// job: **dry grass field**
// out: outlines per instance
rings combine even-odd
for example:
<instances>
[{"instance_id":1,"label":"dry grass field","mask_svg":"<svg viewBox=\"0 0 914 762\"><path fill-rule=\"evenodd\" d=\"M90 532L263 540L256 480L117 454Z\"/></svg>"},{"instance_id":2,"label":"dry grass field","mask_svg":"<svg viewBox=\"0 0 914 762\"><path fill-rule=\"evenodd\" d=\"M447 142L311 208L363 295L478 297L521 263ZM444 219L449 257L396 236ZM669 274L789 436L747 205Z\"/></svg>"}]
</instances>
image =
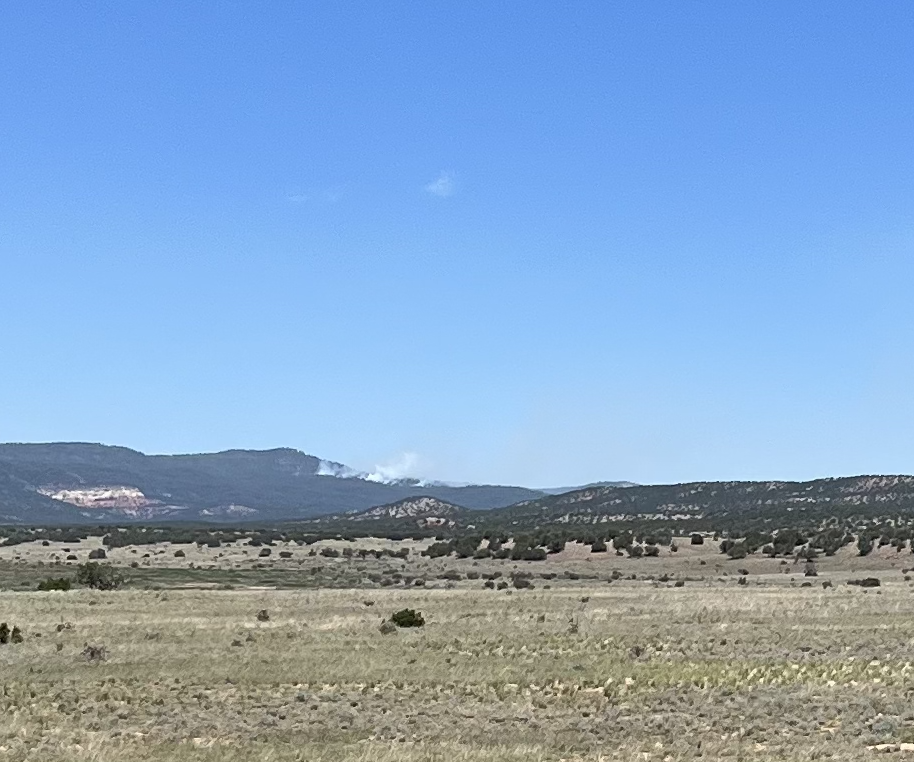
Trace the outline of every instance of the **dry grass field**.
<instances>
[{"instance_id":1,"label":"dry grass field","mask_svg":"<svg viewBox=\"0 0 914 762\"><path fill-rule=\"evenodd\" d=\"M37 580L66 573L66 565L48 567L54 547L15 546L0 553L0 620L22 627L24 642L0 646L0 757L14 761L317 760L438 760L456 762L516 760L853 760L884 755L868 746L914 742L914 590L901 573L911 553L857 558L848 552L819 563L819 577L804 578L803 565L772 559L723 560L713 547L691 548L656 559L589 558L573 548L541 564L419 558L364 561L306 555L303 549L263 570L239 549L215 561L218 551L202 550L214 568L187 553L177 569L174 548L117 548L110 557L133 575L129 587L115 591L34 592ZM490 574L498 568L504 580L517 571L532 573L533 589L486 589L465 574ZM423 612L426 627L381 634L380 621L406 606ZM883 583L868 590L844 583L867 569ZM86 644L104 647L106 659L90 660L83 654ZM400 575L396 585L373 585L368 577ZM128 562L147 553L150 565L131 569ZM425 585L402 584L421 575Z\"/></svg>"}]
</instances>

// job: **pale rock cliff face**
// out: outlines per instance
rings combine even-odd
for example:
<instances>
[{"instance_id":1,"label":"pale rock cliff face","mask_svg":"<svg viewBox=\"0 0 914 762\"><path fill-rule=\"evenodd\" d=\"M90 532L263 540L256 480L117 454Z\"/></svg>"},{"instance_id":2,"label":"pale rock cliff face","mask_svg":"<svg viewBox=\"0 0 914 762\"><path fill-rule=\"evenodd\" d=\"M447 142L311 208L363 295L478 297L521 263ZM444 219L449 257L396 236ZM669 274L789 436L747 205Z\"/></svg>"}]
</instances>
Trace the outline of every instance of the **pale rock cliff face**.
<instances>
[{"instance_id":1,"label":"pale rock cliff face","mask_svg":"<svg viewBox=\"0 0 914 762\"><path fill-rule=\"evenodd\" d=\"M413 497L390 504L375 507L350 517L353 520L414 519L419 526L438 526L453 525L452 517L464 510L458 506L436 498L427 496Z\"/></svg>"},{"instance_id":2,"label":"pale rock cliff face","mask_svg":"<svg viewBox=\"0 0 914 762\"><path fill-rule=\"evenodd\" d=\"M125 486L99 486L90 488L72 489L57 489L53 487L45 487L38 489L39 493L56 500L86 509L110 509L133 510L149 507L159 502L150 500L137 488Z\"/></svg>"}]
</instances>

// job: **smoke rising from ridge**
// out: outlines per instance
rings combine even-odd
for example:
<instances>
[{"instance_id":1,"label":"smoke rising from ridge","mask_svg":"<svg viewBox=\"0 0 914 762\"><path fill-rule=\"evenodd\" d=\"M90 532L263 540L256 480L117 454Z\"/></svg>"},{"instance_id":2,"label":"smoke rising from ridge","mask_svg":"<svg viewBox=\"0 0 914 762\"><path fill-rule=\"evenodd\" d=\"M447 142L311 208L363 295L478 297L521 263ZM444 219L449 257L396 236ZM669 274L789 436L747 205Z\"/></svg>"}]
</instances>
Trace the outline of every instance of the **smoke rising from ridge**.
<instances>
[{"instance_id":1,"label":"smoke rising from ridge","mask_svg":"<svg viewBox=\"0 0 914 762\"><path fill-rule=\"evenodd\" d=\"M418 454L411 452L404 452L381 464L376 464L371 471L358 471L342 464L331 461L321 460L315 475L349 479L360 479L371 482L386 484L393 484L407 480L415 480L414 474L419 462Z\"/></svg>"}]
</instances>

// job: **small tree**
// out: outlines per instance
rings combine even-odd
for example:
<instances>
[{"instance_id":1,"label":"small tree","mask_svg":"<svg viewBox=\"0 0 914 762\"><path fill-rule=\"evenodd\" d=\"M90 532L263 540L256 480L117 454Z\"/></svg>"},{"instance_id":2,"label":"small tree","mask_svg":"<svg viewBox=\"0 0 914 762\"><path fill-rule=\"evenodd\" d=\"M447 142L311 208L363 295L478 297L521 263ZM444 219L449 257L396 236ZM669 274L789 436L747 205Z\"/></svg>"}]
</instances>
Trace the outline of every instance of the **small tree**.
<instances>
[{"instance_id":1,"label":"small tree","mask_svg":"<svg viewBox=\"0 0 914 762\"><path fill-rule=\"evenodd\" d=\"M411 609L407 608L394 613L389 620L395 625L402 628L413 627L424 627L425 621L421 613Z\"/></svg>"},{"instance_id":2,"label":"small tree","mask_svg":"<svg viewBox=\"0 0 914 762\"><path fill-rule=\"evenodd\" d=\"M64 577L59 578L48 578L38 583L37 590L40 591L67 591L71 589L72 585L71 579Z\"/></svg>"},{"instance_id":3,"label":"small tree","mask_svg":"<svg viewBox=\"0 0 914 762\"><path fill-rule=\"evenodd\" d=\"M620 551L628 548L632 545L634 537L630 533L623 533L613 538L612 545L615 550Z\"/></svg>"},{"instance_id":4,"label":"small tree","mask_svg":"<svg viewBox=\"0 0 914 762\"><path fill-rule=\"evenodd\" d=\"M114 568L109 565L102 565L92 561L76 566L76 583L98 590L111 590L119 588L125 581L124 577Z\"/></svg>"}]
</instances>

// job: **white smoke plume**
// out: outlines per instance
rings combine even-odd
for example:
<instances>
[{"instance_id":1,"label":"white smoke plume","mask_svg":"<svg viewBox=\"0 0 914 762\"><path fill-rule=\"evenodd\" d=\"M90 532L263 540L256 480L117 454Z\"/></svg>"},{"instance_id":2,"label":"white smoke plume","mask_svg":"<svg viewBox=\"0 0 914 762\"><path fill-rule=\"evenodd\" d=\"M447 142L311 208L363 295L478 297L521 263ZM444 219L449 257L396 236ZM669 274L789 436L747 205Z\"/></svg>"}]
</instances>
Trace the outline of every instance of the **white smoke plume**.
<instances>
[{"instance_id":1,"label":"white smoke plume","mask_svg":"<svg viewBox=\"0 0 914 762\"><path fill-rule=\"evenodd\" d=\"M374 470L363 478L369 481L384 483L393 483L405 479L413 478L419 460L416 453L404 452L383 464L375 465Z\"/></svg>"},{"instance_id":2,"label":"white smoke plume","mask_svg":"<svg viewBox=\"0 0 914 762\"><path fill-rule=\"evenodd\" d=\"M330 476L340 478L365 478L367 474L358 471L342 464L330 461L321 460L316 475L321 476Z\"/></svg>"},{"instance_id":3,"label":"white smoke plume","mask_svg":"<svg viewBox=\"0 0 914 762\"><path fill-rule=\"evenodd\" d=\"M378 483L391 484L412 479L419 462L418 454L411 452L404 452L383 463L375 465L374 469L370 472L360 471L332 461L321 460L315 475L349 479L358 479Z\"/></svg>"}]
</instances>

